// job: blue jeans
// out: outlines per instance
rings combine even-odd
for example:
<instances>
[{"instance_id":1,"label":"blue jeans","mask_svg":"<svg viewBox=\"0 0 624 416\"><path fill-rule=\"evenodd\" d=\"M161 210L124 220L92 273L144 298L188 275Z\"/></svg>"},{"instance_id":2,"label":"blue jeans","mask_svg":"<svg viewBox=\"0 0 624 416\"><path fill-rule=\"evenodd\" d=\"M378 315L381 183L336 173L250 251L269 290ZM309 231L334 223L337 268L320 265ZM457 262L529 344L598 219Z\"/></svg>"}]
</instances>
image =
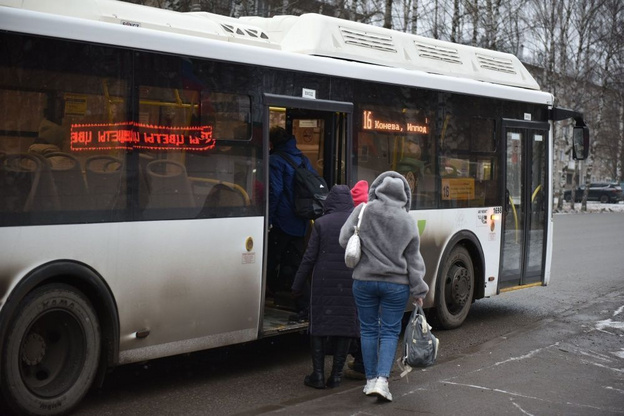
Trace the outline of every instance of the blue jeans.
<instances>
[{"instance_id":1,"label":"blue jeans","mask_svg":"<svg viewBox=\"0 0 624 416\"><path fill-rule=\"evenodd\" d=\"M408 285L376 281L367 281L353 280L353 293L358 312L361 332L361 347L365 370L367 379L378 377L389 377L394 360L401 328L401 323L410 294Z\"/></svg>"}]
</instances>

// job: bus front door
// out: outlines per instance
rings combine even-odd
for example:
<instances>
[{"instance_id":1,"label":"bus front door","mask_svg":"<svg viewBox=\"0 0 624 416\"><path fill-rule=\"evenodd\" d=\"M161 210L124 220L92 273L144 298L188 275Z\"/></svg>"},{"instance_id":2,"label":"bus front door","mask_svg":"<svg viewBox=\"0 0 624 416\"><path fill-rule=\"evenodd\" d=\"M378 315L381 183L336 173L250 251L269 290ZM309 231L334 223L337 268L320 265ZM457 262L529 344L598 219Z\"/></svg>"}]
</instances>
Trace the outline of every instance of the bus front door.
<instances>
[{"instance_id":1,"label":"bus front door","mask_svg":"<svg viewBox=\"0 0 624 416\"><path fill-rule=\"evenodd\" d=\"M546 256L547 229L550 225L548 213L548 148L549 127L548 123L511 120L504 120L503 126L506 148L505 178L504 225L499 289L503 291L519 286L543 284L544 278L544 267Z\"/></svg>"},{"instance_id":2,"label":"bus front door","mask_svg":"<svg viewBox=\"0 0 624 416\"><path fill-rule=\"evenodd\" d=\"M312 165L325 180L330 187L334 184L346 183L345 176L346 172L345 168L347 160L347 140L351 127L352 104L348 103L281 96L265 94L265 104L267 105L265 123L265 135L267 144L269 129L273 126L280 126L295 137L298 149L309 159ZM292 331L300 330L301 324L288 322L288 317L292 315L295 306L289 291L285 293L272 293L273 298L266 296L262 329L263 336ZM265 271L265 288L266 286L266 269Z\"/></svg>"}]
</instances>

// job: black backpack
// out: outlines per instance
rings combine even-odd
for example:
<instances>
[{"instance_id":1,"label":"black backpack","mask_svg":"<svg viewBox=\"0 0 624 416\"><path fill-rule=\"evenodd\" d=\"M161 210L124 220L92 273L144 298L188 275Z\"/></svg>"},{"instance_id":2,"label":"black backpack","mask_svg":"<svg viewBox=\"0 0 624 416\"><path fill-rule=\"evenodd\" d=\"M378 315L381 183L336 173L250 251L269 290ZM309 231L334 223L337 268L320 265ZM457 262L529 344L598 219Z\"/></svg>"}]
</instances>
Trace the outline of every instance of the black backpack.
<instances>
[{"instance_id":1,"label":"black backpack","mask_svg":"<svg viewBox=\"0 0 624 416\"><path fill-rule=\"evenodd\" d=\"M285 152L275 152L279 155L291 165L295 170L295 183L294 196L295 212L297 216L307 219L315 219L319 217L323 214L323 206L329 192L329 189L324 179L314 171L307 168L305 162L305 156L300 165L296 165L292 159Z\"/></svg>"}]
</instances>

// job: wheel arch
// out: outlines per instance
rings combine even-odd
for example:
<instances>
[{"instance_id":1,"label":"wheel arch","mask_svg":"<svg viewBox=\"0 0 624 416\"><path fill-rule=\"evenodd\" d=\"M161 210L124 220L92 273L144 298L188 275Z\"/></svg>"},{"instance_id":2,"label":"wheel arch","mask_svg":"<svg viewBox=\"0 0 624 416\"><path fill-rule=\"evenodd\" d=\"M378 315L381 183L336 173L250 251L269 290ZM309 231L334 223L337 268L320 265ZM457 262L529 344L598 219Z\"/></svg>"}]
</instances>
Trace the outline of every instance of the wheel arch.
<instances>
[{"instance_id":1,"label":"wheel arch","mask_svg":"<svg viewBox=\"0 0 624 416\"><path fill-rule=\"evenodd\" d=\"M39 266L28 273L16 286L11 292L0 314L0 340L4 340L10 323L20 302L31 292L38 287L53 283L64 283L77 289L84 294L96 311L100 324L102 344L102 351L98 373L93 385L101 385L108 368L113 367L118 364L119 348L119 322L117 305L110 289L102 277L92 268L82 263L70 260L56 260ZM4 342L0 342L0 355L4 353Z\"/></svg>"},{"instance_id":2,"label":"wheel arch","mask_svg":"<svg viewBox=\"0 0 624 416\"><path fill-rule=\"evenodd\" d=\"M457 246L463 246L468 252L472 260L475 277L475 287L473 295L473 300L484 298L485 288L485 260L482 247L478 239L474 233L468 230L462 230L452 236L447 243L438 263L434 282L432 286L436 288L438 279L444 264L446 262L452 251ZM435 295L438 296L437 289Z\"/></svg>"}]
</instances>

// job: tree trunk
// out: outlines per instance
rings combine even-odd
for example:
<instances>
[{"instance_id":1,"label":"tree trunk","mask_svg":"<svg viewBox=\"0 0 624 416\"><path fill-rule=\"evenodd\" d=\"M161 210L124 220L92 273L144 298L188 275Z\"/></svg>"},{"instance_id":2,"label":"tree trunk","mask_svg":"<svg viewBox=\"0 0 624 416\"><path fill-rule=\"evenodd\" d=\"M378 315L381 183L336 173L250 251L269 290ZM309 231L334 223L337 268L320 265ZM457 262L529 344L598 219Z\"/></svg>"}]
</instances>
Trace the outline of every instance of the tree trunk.
<instances>
[{"instance_id":1,"label":"tree trunk","mask_svg":"<svg viewBox=\"0 0 624 416\"><path fill-rule=\"evenodd\" d=\"M411 29L411 33L415 34L417 33L419 16L418 12L419 0L413 0L412 3L412 10Z\"/></svg>"},{"instance_id":2,"label":"tree trunk","mask_svg":"<svg viewBox=\"0 0 624 416\"><path fill-rule=\"evenodd\" d=\"M386 0L385 3L384 22L383 27L385 28L392 29L392 6L393 0Z\"/></svg>"},{"instance_id":3,"label":"tree trunk","mask_svg":"<svg viewBox=\"0 0 624 416\"><path fill-rule=\"evenodd\" d=\"M434 17L433 30L432 34L434 39L439 39L438 17L439 0L434 0Z\"/></svg>"},{"instance_id":4,"label":"tree trunk","mask_svg":"<svg viewBox=\"0 0 624 416\"><path fill-rule=\"evenodd\" d=\"M459 26L460 24L460 0L453 0L453 15L451 29L451 34L450 41L457 43L460 41L460 34L459 36L460 30Z\"/></svg>"},{"instance_id":5,"label":"tree trunk","mask_svg":"<svg viewBox=\"0 0 624 416\"><path fill-rule=\"evenodd\" d=\"M478 40L479 18L479 7L478 0L465 0L466 7L467 13L470 17L472 23L472 27L471 46L478 46Z\"/></svg>"}]
</instances>

